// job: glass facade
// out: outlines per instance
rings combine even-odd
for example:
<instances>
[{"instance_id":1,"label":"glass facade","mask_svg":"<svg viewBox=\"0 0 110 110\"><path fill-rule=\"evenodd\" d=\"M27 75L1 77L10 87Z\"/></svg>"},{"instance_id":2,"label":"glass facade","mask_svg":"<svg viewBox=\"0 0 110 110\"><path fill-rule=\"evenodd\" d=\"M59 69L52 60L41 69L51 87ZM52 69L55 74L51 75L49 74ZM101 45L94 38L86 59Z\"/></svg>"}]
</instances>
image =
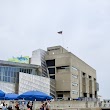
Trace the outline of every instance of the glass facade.
<instances>
[{"instance_id":1,"label":"glass facade","mask_svg":"<svg viewBox=\"0 0 110 110\"><path fill-rule=\"evenodd\" d=\"M26 73L30 74L37 75L37 69L25 67L19 67L5 66L0 66L0 81L12 83L16 83L19 82L19 72Z\"/></svg>"}]
</instances>

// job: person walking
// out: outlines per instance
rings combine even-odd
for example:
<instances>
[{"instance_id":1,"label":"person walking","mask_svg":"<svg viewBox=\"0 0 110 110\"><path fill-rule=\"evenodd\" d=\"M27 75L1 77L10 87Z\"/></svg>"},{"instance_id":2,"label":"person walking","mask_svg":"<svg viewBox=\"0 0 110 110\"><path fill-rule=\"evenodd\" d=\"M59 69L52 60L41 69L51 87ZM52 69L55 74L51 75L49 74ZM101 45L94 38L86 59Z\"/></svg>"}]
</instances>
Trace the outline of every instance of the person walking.
<instances>
[{"instance_id":1,"label":"person walking","mask_svg":"<svg viewBox=\"0 0 110 110\"><path fill-rule=\"evenodd\" d=\"M27 104L27 110L31 110L31 107L30 100Z\"/></svg>"},{"instance_id":2,"label":"person walking","mask_svg":"<svg viewBox=\"0 0 110 110\"><path fill-rule=\"evenodd\" d=\"M5 107L5 103L3 103L2 110L7 110L6 105Z\"/></svg>"},{"instance_id":3,"label":"person walking","mask_svg":"<svg viewBox=\"0 0 110 110\"><path fill-rule=\"evenodd\" d=\"M21 110L19 108L19 104L17 103L15 106L15 110Z\"/></svg>"}]
</instances>

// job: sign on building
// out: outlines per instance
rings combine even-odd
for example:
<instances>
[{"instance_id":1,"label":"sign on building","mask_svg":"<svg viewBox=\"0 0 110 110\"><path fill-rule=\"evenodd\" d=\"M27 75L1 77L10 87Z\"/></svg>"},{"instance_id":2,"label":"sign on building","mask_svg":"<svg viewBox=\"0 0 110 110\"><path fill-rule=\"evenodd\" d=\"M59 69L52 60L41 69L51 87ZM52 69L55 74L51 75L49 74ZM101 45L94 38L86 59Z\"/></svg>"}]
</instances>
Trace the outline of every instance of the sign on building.
<instances>
[{"instance_id":1,"label":"sign on building","mask_svg":"<svg viewBox=\"0 0 110 110\"><path fill-rule=\"evenodd\" d=\"M10 58L7 60L13 62L24 63L29 64L29 56L23 56L25 57L21 56L20 57L16 57Z\"/></svg>"}]
</instances>

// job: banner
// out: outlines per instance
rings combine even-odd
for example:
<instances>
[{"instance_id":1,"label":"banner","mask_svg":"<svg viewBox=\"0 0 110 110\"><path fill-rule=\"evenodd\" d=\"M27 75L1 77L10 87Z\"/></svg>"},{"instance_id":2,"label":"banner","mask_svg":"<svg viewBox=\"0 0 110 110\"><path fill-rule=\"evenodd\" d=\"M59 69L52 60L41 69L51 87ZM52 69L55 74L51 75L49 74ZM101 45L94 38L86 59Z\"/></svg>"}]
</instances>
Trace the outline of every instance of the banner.
<instances>
[{"instance_id":1,"label":"banner","mask_svg":"<svg viewBox=\"0 0 110 110\"><path fill-rule=\"evenodd\" d=\"M25 57L20 56L22 57L16 57L10 58L7 60L13 62L24 63L29 64L29 56L23 56Z\"/></svg>"}]
</instances>

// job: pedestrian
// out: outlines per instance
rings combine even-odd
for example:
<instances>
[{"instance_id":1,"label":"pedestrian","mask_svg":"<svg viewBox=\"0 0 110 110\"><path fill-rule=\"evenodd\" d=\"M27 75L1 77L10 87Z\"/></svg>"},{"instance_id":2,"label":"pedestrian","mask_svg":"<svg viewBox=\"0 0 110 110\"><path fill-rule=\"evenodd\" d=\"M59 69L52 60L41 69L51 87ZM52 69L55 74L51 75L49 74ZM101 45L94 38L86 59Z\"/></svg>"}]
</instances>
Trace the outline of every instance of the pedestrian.
<instances>
[{"instance_id":1,"label":"pedestrian","mask_svg":"<svg viewBox=\"0 0 110 110\"><path fill-rule=\"evenodd\" d=\"M44 110L50 110L46 101L44 105Z\"/></svg>"},{"instance_id":2,"label":"pedestrian","mask_svg":"<svg viewBox=\"0 0 110 110\"><path fill-rule=\"evenodd\" d=\"M27 110L31 110L31 107L30 100L27 104Z\"/></svg>"},{"instance_id":3,"label":"pedestrian","mask_svg":"<svg viewBox=\"0 0 110 110\"><path fill-rule=\"evenodd\" d=\"M44 110L44 103L43 101L40 107L40 110Z\"/></svg>"},{"instance_id":4,"label":"pedestrian","mask_svg":"<svg viewBox=\"0 0 110 110\"><path fill-rule=\"evenodd\" d=\"M10 104L7 109L10 110L12 110L12 106Z\"/></svg>"},{"instance_id":5,"label":"pedestrian","mask_svg":"<svg viewBox=\"0 0 110 110\"><path fill-rule=\"evenodd\" d=\"M16 103L15 108L15 110L19 110L19 105L20 104Z\"/></svg>"},{"instance_id":6,"label":"pedestrian","mask_svg":"<svg viewBox=\"0 0 110 110\"><path fill-rule=\"evenodd\" d=\"M3 103L2 110L7 110L5 103Z\"/></svg>"},{"instance_id":7,"label":"pedestrian","mask_svg":"<svg viewBox=\"0 0 110 110\"><path fill-rule=\"evenodd\" d=\"M30 102L30 110L33 110L33 102Z\"/></svg>"},{"instance_id":8,"label":"pedestrian","mask_svg":"<svg viewBox=\"0 0 110 110\"><path fill-rule=\"evenodd\" d=\"M23 101L21 105L20 103L20 110L25 110L25 103Z\"/></svg>"}]
</instances>

